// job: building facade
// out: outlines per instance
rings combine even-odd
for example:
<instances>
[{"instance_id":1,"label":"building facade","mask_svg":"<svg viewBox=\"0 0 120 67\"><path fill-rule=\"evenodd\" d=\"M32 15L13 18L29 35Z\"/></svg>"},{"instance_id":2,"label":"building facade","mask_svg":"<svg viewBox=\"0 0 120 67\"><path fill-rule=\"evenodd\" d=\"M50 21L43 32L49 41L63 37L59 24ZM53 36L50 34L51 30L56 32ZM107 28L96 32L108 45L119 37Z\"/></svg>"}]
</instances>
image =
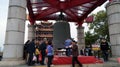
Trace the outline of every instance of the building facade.
<instances>
[{"instance_id":1,"label":"building facade","mask_svg":"<svg viewBox=\"0 0 120 67\"><path fill-rule=\"evenodd\" d=\"M41 41L46 38L48 40L52 40L53 38L53 23L51 22L45 21L43 21L37 24L36 22L35 27L35 39L39 41Z\"/></svg>"}]
</instances>

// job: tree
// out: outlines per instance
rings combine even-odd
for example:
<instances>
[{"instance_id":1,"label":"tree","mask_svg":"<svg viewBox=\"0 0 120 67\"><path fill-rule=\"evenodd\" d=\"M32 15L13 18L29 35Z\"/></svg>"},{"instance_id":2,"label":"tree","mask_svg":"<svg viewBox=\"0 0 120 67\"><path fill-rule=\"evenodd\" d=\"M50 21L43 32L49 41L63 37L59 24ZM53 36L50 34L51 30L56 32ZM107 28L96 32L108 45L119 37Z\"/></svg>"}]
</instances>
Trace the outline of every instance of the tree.
<instances>
[{"instance_id":1,"label":"tree","mask_svg":"<svg viewBox=\"0 0 120 67\"><path fill-rule=\"evenodd\" d=\"M90 45L94 43L96 41L97 37L97 35L92 35L94 34L90 33L90 31L89 31L85 33L85 43L86 45Z\"/></svg>"},{"instance_id":2,"label":"tree","mask_svg":"<svg viewBox=\"0 0 120 67\"><path fill-rule=\"evenodd\" d=\"M86 34L85 34L85 41L87 46L89 41L92 41L90 42L90 45L91 43L95 43L96 40L99 39L100 36L103 36L104 37L107 36L107 38L106 39L108 39L109 42L109 30L108 31L107 14L106 14L106 11L99 11L97 14L93 14L94 15L94 21L91 23L88 24L89 25L89 29L94 31L92 33L90 31L86 32ZM90 40L88 38L90 38ZM88 37L91 36L91 37ZM88 35L90 35L88 36Z\"/></svg>"}]
</instances>

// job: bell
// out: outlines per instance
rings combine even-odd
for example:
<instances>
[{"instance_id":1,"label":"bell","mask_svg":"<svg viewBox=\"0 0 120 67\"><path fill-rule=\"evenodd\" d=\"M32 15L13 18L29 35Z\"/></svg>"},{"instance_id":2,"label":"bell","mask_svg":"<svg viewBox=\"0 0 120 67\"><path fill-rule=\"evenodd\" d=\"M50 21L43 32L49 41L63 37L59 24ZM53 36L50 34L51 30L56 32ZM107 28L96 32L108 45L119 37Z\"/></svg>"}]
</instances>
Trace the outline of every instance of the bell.
<instances>
[{"instance_id":1,"label":"bell","mask_svg":"<svg viewBox=\"0 0 120 67\"><path fill-rule=\"evenodd\" d=\"M66 39L71 37L70 34L70 26L68 22L66 21L64 21L60 20L62 21L57 21L54 25L53 37L53 41L54 49L64 48L64 43Z\"/></svg>"}]
</instances>

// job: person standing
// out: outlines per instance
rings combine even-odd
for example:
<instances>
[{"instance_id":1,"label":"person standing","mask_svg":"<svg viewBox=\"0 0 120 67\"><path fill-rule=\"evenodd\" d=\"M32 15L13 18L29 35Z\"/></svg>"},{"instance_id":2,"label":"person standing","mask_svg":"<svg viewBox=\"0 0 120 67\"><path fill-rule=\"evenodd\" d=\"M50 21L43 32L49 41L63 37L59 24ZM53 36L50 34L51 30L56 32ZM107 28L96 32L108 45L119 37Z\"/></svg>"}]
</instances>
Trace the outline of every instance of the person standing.
<instances>
[{"instance_id":1,"label":"person standing","mask_svg":"<svg viewBox=\"0 0 120 67\"><path fill-rule=\"evenodd\" d=\"M50 67L52 63L53 58L54 56L53 57L54 53L52 43L51 41L48 41L48 43L46 51L48 59L47 66L48 67Z\"/></svg>"},{"instance_id":2,"label":"person standing","mask_svg":"<svg viewBox=\"0 0 120 67\"><path fill-rule=\"evenodd\" d=\"M71 54L71 48L70 47L72 40L68 38L69 39L65 40L65 46L66 52L66 56L70 56Z\"/></svg>"},{"instance_id":3,"label":"person standing","mask_svg":"<svg viewBox=\"0 0 120 67\"><path fill-rule=\"evenodd\" d=\"M40 44L39 49L41 53L42 60L40 61L41 65L45 65L44 61L46 56L46 49L48 42L49 41L45 40Z\"/></svg>"},{"instance_id":4,"label":"person standing","mask_svg":"<svg viewBox=\"0 0 120 67\"><path fill-rule=\"evenodd\" d=\"M109 50L109 46L105 39L103 38L101 41L100 47L102 52L102 54L104 61L108 61Z\"/></svg>"},{"instance_id":5,"label":"person standing","mask_svg":"<svg viewBox=\"0 0 120 67\"><path fill-rule=\"evenodd\" d=\"M83 45L80 51L80 55L84 55L85 57L85 49Z\"/></svg>"},{"instance_id":6,"label":"person standing","mask_svg":"<svg viewBox=\"0 0 120 67\"><path fill-rule=\"evenodd\" d=\"M79 56L77 43L76 41L72 41L72 48L71 46L72 50L72 67L75 67L75 63L76 61L78 65L79 64L80 67L84 67L82 65L78 60L78 54Z\"/></svg>"},{"instance_id":7,"label":"person standing","mask_svg":"<svg viewBox=\"0 0 120 67\"><path fill-rule=\"evenodd\" d=\"M27 50L29 55L28 62L29 67L30 66L33 65L32 58L33 60L33 55L35 52L35 39L33 39L28 46Z\"/></svg>"},{"instance_id":8,"label":"person standing","mask_svg":"<svg viewBox=\"0 0 120 67\"><path fill-rule=\"evenodd\" d=\"M25 42L23 50L23 61L24 59L27 63L27 59L28 53L27 49L30 43L30 40L26 41L28 42Z\"/></svg>"},{"instance_id":9,"label":"person standing","mask_svg":"<svg viewBox=\"0 0 120 67\"><path fill-rule=\"evenodd\" d=\"M35 49L35 54L37 59L36 63L39 64L40 63L39 60L40 51L39 50L39 45L37 43Z\"/></svg>"}]
</instances>

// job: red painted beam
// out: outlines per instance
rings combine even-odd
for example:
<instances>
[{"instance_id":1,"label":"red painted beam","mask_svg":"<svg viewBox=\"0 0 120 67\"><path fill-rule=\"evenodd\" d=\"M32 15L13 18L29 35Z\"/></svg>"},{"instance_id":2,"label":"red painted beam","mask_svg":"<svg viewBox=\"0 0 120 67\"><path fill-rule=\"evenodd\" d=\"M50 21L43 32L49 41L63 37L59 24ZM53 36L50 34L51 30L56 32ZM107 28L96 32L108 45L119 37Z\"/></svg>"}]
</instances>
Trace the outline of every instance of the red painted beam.
<instances>
[{"instance_id":1,"label":"red painted beam","mask_svg":"<svg viewBox=\"0 0 120 67\"><path fill-rule=\"evenodd\" d=\"M84 20L86 21L84 22L91 23L94 21L94 16L92 15L88 17Z\"/></svg>"},{"instance_id":2,"label":"red painted beam","mask_svg":"<svg viewBox=\"0 0 120 67\"><path fill-rule=\"evenodd\" d=\"M47 7L51 7L48 5L44 6L41 5L33 7L33 10L35 8L39 9L40 8Z\"/></svg>"},{"instance_id":3,"label":"red painted beam","mask_svg":"<svg viewBox=\"0 0 120 67\"><path fill-rule=\"evenodd\" d=\"M79 26L83 26L81 25L85 22L83 21L79 22L81 21L77 22L78 23L75 25Z\"/></svg>"},{"instance_id":4,"label":"red painted beam","mask_svg":"<svg viewBox=\"0 0 120 67\"><path fill-rule=\"evenodd\" d=\"M39 19L35 19L40 21L43 20L54 20L58 19L58 16L49 16L45 17ZM66 20L70 22L77 22L79 21L75 21L75 19L74 18L66 17L65 18Z\"/></svg>"},{"instance_id":5,"label":"red painted beam","mask_svg":"<svg viewBox=\"0 0 120 67\"><path fill-rule=\"evenodd\" d=\"M33 4L31 5L40 4L45 4L47 2L35 2L30 4Z\"/></svg>"},{"instance_id":6,"label":"red painted beam","mask_svg":"<svg viewBox=\"0 0 120 67\"><path fill-rule=\"evenodd\" d=\"M34 16L34 15L31 14L30 16L32 17L33 16L35 20L42 19L40 20L44 19L42 20L47 19L56 19L56 17L51 17L51 14L61 11L61 10L65 12L69 17L70 18L66 17L68 20L78 22L79 25L83 24L80 22L83 21L91 11L92 11L98 6L104 3L106 1L108 0L83 0L82 1L78 0L70 0L65 2L61 2L58 0L42 0L47 3L44 4L48 3L50 6L48 6L48 8L44 10L40 10L36 12L38 12L38 14ZM88 3L93 4L96 2L94 1L98 1L97 4L98 5L94 5L88 8L88 10L83 10L86 12L82 13L84 15L80 16L76 15L76 13L75 14L74 9L73 8L77 6L81 6L79 5L83 6L81 5ZM35 6L38 8L39 10L39 6ZM73 10L69 10L72 8ZM40 7L41 5L39 3ZM42 7L46 7L44 6L42 6ZM76 11L77 11L77 9L75 10ZM31 11L30 9L29 12ZM105 1L103 2L101 1ZM103 3L100 3L101 2Z\"/></svg>"},{"instance_id":7,"label":"red painted beam","mask_svg":"<svg viewBox=\"0 0 120 67\"><path fill-rule=\"evenodd\" d=\"M61 2L57 0L43 0L48 3L52 6L52 7L62 9L63 10L75 7L76 6L77 6L87 3L94 1L97 1L95 0L81 0L83 1L77 0L71 0L68 2ZM62 8L59 7L62 6ZM60 3L61 3L61 4L60 5Z\"/></svg>"},{"instance_id":8,"label":"red painted beam","mask_svg":"<svg viewBox=\"0 0 120 67\"><path fill-rule=\"evenodd\" d=\"M91 8L92 4L91 6L81 6L87 8Z\"/></svg>"},{"instance_id":9,"label":"red painted beam","mask_svg":"<svg viewBox=\"0 0 120 67\"><path fill-rule=\"evenodd\" d=\"M58 0L42 0L49 4L53 7L54 7L58 6L60 1Z\"/></svg>"},{"instance_id":10,"label":"red painted beam","mask_svg":"<svg viewBox=\"0 0 120 67\"><path fill-rule=\"evenodd\" d=\"M71 2L70 0L69 7L70 8L81 5L87 3L91 2L92 1L96 1L94 0L80 0L82 1L78 0L72 0Z\"/></svg>"},{"instance_id":11,"label":"red painted beam","mask_svg":"<svg viewBox=\"0 0 120 67\"><path fill-rule=\"evenodd\" d=\"M36 19L36 20L40 20L38 21L43 20L55 20L59 18L60 17L56 14L54 14L44 17ZM70 18L70 16L65 16L67 15L64 16L67 21L72 22L79 22L73 18Z\"/></svg>"},{"instance_id":12,"label":"red painted beam","mask_svg":"<svg viewBox=\"0 0 120 67\"><path fill-rule=\"evenodd\" d=\"M79 11L77 10L83 11L82 9L76 8L71 8L73 9L77 11ZM84 10L84 13L85 12L89 10Z\"/></svg>"},{"instance_id":13,"label":"red painted beam","mask_svg":"<svg viewBox=\"0 0 120 67\"><path fill-rule=\"evenodd\" d=\"M27 6L29 13L29 20L32 25L35 23L34 15L33 12L30 0L27 0Z\"/></svg>"},{"instance_id":14,"label":"red painted beam","mask_svg":"<svg viewBox=\"0 0 120 67\"><path fill-rule=\"evenodd\" d=\"M85 11L81 10L79 10L80 11L84 12L82 13L78 12L78 10L77 10L75 9L71 9L76 15L81 14L82 15Z\"/></svg>"},{"instance_id":15,"label":"red painted beam","mask_svg":"<svg viewBox=\"0 0 120 67\"><path fill-rule=\"evenodd\" d=\"M91 0L86 0L81 1L77 0L72 0L68 2L70 3L66 2L65 2L60 5L60 1L54 0L43 0L48 3L53 7L49 10L48 8L45 12L40 13L36 18L36 19L44 17L48 15L52 14L61 10L64 10L75 7L76 6L80 5L91 2ZM56 8L57 10L53 10L54 9ZM50 11L51 12L46 12L46 11ZM54 6L55 8L53 8ZM93 1L95 0L92 0ZM47 13L47 14L46 15L46 13ZM70 16L70 13L69 14ZM41 16L41 14L42 14L42 15ZM44 14L45 14L45 15L44 16ZM52 10L51 10L51 9L52 9Z\"/></svg>"},{"instance_id":16,"label":"red painted beam","mask_svg":"<svg viewBox=\"0 0 120 67\"><path fill-rule=\"evenodd\" d=\"M111 2L112 2L112 0L108 0Z\"/></svg>"},{"instance_id":17,"label":"red painted beam","mask_svg":"<svg viewBox=\"0 0 120 67\"><path fill-rule=\"evenodd\" d=\"M108 0L100 0L96 2L83 16L81 16L79 21L81 21L77 23L80 25L84 24L80 22L83 21L86 17L87 19L88 14L91 12L97 7L101 5Z\"/></svg>"},{"instance_id":18,"label":"red painted beam","mask_svg":"<svg viewBox=\"0 0 120 67\"><path fill-rule=\"evenodd\" d=\"M43 17L47 16L54 13L58 12L59 10L55 8L50 8L46 9L40 12L42 13L38 14L37 14L35 19L39 19Z\"/></svg>"},{"instance_id":19,"label":"red painted beam","mask_svg":"<svg viewBox=\"0 0 120 67\"><path fill-rule=\"evenodd\" d=\"M64 13L66 13L70 18L74 18L74 21L78 21L78 16L74 14L75 13L70 10L65 10Z\"/></svg>"}]
</instances>

